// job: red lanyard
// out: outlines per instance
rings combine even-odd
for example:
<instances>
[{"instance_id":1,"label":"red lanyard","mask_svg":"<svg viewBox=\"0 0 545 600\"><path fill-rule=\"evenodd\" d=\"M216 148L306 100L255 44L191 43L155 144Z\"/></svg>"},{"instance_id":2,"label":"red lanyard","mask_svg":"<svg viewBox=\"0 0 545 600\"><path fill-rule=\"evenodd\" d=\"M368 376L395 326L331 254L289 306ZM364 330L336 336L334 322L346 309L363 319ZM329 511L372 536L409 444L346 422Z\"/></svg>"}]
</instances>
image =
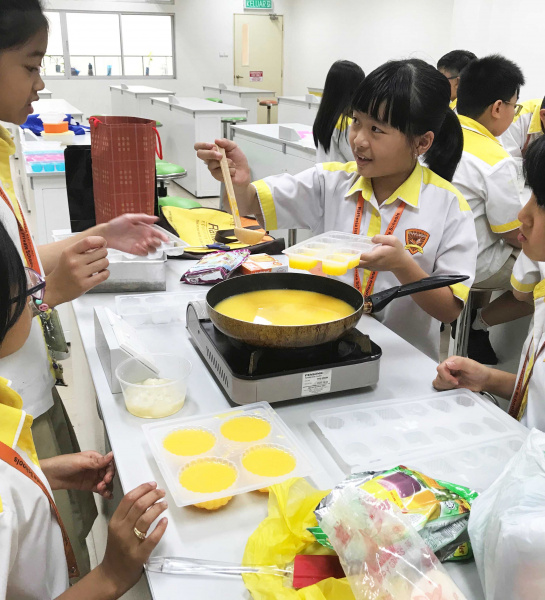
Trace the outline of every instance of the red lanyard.
<instances>
[{"instance_id":1,"label":"red lanyard","mask_svg":"<svg viewBox=\"0 0 545 600\"><path fill-rule=\"evenodd\" d=\"M22 222L20 220L17 216L10 200L0 186L0 196L11 210L17 222L21 246L26 265L38 273L42 274L39 262L31 235L19 205L19 211Z\"/></svg>"},{"instance_id":2,"label":"red lanyard","mask_svg":"<svg viewBox=\"0 0 545 600\"><path fill-rule=\"evenodd\" d=\"M353 233L359 235L360 233L363 211L365 200L361 192L360 193L356 209L353 228ZM394 214L386 230L385 235L389 235L393 234L400 220L405 207L405 203L401 202ZM377 271L372 271L369 276L365 290L364 296L367 296L371 295L378 273ZM357 267L354 271L354 287L362 293L362 286Z\"/></svg>"},{"instance_id":3,"label":"red lanyard","mask_svg":"<svg viewBox=\"0 0 545 600\"><path fill-rule=\"evenodd\" d=\"M2 442L0 442L0 459L17 470L38 485L46 496L55 515L61 530L64 546L64 550L68 567L69 578L79 577L79 571L73 549L57 508L53 499L42 481L20 456L19 454L10 447Z\"/></svg>"},{"instance_id":4,"label":"red lanyard","mask_svg":"<svg viewBox=\"0 0 545 600\"><path fill-rule=\"evenodd\" d=\"M513 395L508 411L509 415L520 421L522 415L520 412L534 368L538 358L545 348L545 342L544 342L534 357L534 361L526 379L525 380L525 375L530 355L532 344L529 344L528 350Z\"/></svg>"}]
</instances>

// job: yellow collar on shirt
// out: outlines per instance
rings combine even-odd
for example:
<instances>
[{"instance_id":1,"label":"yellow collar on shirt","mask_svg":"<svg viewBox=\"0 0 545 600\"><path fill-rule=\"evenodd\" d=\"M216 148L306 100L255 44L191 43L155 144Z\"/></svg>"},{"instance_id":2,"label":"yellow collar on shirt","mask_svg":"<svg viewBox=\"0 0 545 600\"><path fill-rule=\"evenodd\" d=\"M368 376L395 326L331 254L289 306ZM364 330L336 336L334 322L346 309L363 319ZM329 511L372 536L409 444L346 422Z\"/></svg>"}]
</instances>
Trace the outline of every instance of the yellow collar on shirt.
<instances>
[{"instance_id":1,"label":"yellow collar on shirt","mask_svg":"<svg viewBox=\"0 0 545 600\"><path fill-rule=\"evenodd\" d=\"M532 118L529 125L528 134L542 133L542 126L540 114L542 100L531 101L536 104L532 107L533 109L533 113Z\"/></svg>"},{"instance_id":2,"label":"yellow collar on shirt","mask_svg":"<svg viewBox=\"0 0 545 600\"><path fill-rule=\"evenodd\" d=\"M411 174L391 196L386 200L384 204L390 204L399 198L406 203L418 208L421 188L423 168L418 161ZM369 201L373 193L372 183L371 179L360 176L354 183L345 197L351 196L352 194L361 192L365 200Z\"/></svg>"},{"instance_id":3,"label":"yellow collar on shirt","mask_svg":"<svg viewBox=\"0 0 545 600\"><path fill-rule=\"evenodd\" d=\"M457 98L455 98L455 99L451 101L449 105L452 110L454 110L456 108L457 104Z\"/></svg>"},{"instance_id":4,"label":"yellow collar on shirt","mask_svg":"<svg viewBox=\"0 0 545 600\"><path fill-rule=\"evenodd\" d=\"M15 145L9 132L7 129L0 125L0 154L8 156L8 157L14 154L16 149Z\"/></svg>"},{"instance_id":5,"label":"yellow collar on shirt","mask_svg":"<svg viewBox=\"0 0 545 600\"><path fill-rule=\"evenodd\" d=\"M462 115L458 114L458 117L463 128L471 129L489 138L499 145L501 146L500 142L496 138L486 127L477 121L469 117Z\"/></svg>"},{"instance_id":6,"label":"yellow collar on shirt","mask_svg":"<svg viewBox=\"0 0 545 600\"><path fill-rule=\"evenodd\" d=\"M34 463L39 466L39 463L31 432L31 426L34 418L22 410L23 403L19 394L9 387L9 381L0 377L0 441L12 448L16 446L24 450Z\"/></svg>"},{"instance_id":7,"label":"yellow collar on shirt","mask_svg":"<svg viewBox=\"0 0 545 600\"><path fill-rule=\"evenodd\" d=\"M541 298L545 297L545 280L544 278L541 282L536 285L533 291L533 296L535 301L536 301Z\"/></svg>"}]
</instances>

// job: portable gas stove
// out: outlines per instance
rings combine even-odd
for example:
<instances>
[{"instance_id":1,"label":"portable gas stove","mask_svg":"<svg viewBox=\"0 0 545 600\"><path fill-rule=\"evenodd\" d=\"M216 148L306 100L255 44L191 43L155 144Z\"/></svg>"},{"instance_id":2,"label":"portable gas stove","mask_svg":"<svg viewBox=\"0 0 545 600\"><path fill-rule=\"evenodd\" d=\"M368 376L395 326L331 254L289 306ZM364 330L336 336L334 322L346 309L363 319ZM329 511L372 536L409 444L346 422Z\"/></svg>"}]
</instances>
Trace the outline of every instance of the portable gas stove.
<instances>
[{"instance_id":1,"label":"portable gas stove","mask_svg":"<svg viewBox=\"0 0 545 600\"><path fill-rule=\"evenodd\" d=\"M338 340L313 347L290 349L254 348L227 336L218 330L208 318L205 301L189 302L187 309L186 325L203 359L231 401L237 404L246 404L263 401L270 403L359 388L373 385L378 382L381 350L368 336L354 329Z\"/></svg>"}]
</instances>

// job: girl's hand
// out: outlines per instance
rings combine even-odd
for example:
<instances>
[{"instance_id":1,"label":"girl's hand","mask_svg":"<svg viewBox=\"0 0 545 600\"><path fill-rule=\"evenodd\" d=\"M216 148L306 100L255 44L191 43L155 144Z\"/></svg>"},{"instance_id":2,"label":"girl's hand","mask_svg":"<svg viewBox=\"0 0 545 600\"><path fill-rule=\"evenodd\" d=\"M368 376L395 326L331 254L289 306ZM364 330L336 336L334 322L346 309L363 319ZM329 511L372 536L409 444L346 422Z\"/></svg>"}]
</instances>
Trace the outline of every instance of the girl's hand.
<instances>
[{"instance_id":1,"label":"girl's hand","mask_svg":"<svg viewBox=\"0 0 545 600\"><path fill-rule=\"evenodd\" d=\"M155 481L141 485L131 491L124 496L109 523L107 544L103 561L99 567L107 581L111 582L116 591L116 597L120 596L137 583L142 573L144 564L161 539L166 529L168 522L167 518L162 518L150 534L144 539L140 539L135 532L135 528L143 534L147 534L151 525L167 507L167 501L161 501L165 495L164 490L158 489Z\"/></svg>"},{"instance_id":2,"label":"girl's hand","mask_svg":"<svg viewBox=\"0 0 545 600\"><path fill-rule=\"evenodd\" d=\"M205 143L195 143L194 148L197 152L197 157L205 162L212 176L219 181L223 181L220 165L221 153L217 150L216 145L225 149L232 180L234 186L248 186L251 182L251 178L250 169L246 157L235 142L225 139L216 139L215 144Z\"/></svg>"},{"instance_id":3,"label":"girl's hand","mask_svg":"<svg viewBox=\"0 0 545 600\"><path fill-rule=\"evenodd\" d=\"M152 226L158 219L158 217L145 214L125 214L113 219L104 225L101 235L106 239L108 247L114 249L136 255L143 256L155 252L162 242L168 242L168 237L160 231Z\"/></svg>"},{"instance_id":4,"label":"girl's hand","mask_svg":"<svg viewBox=\"0 0 545 600\"><path fill-rule=\"evenodd\" d=\"M437 368L438 375L433 382L433 387L439 391L462 388L468 389L475 392L480 392L486 390L486 385L490 377L490 373L491 369L471 359L457 356L452 356L440 364Z\"/></svg>"},{"instance_id":5,"label":"girl's hand","mask_svg":"<svg viewBox=\"0 0 545 600\"><path fill-rule=\"evenodd\" d=\"M95 492L107 499L112 499L113 480L115 473L115 465L112 452L104 456L94 451L85 451L79 453L62 455L40 461L41 467L53 490L70 489Z\"/></svg>"},{"instance_id":6,"label":"girl's hand","mask_svg":"<svg viewBox=\"0 0 545 600\"><path fill-rule=\"evenodd\" d=\"M361 254L359 267L374 271L390 271L395 272L396 270L403 269L407 260L411 260L410 256L405 252L403 244L398 238L393 235L375 235L372 239L373 243L383 245L375 247L372 251Z\"/></svg>"}]
</instances>

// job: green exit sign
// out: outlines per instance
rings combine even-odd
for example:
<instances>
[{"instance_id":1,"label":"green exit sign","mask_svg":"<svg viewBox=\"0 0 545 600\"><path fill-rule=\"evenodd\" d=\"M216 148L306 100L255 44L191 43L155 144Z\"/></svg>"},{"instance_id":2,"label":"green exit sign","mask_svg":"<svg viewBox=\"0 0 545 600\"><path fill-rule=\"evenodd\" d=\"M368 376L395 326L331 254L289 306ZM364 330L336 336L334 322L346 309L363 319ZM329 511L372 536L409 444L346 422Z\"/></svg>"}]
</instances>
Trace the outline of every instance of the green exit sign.
<instances>
[{"instance_id":1,"label":"green exit sign","mask_svg":"<svg viewBox=\"0 0 545 600\"><path fill-rule=\"evenodd\" d=\"M273 6L272 5L272 0L245 0L245 9L251 9L272 10Z\"/></svg>"}]
</instances>

